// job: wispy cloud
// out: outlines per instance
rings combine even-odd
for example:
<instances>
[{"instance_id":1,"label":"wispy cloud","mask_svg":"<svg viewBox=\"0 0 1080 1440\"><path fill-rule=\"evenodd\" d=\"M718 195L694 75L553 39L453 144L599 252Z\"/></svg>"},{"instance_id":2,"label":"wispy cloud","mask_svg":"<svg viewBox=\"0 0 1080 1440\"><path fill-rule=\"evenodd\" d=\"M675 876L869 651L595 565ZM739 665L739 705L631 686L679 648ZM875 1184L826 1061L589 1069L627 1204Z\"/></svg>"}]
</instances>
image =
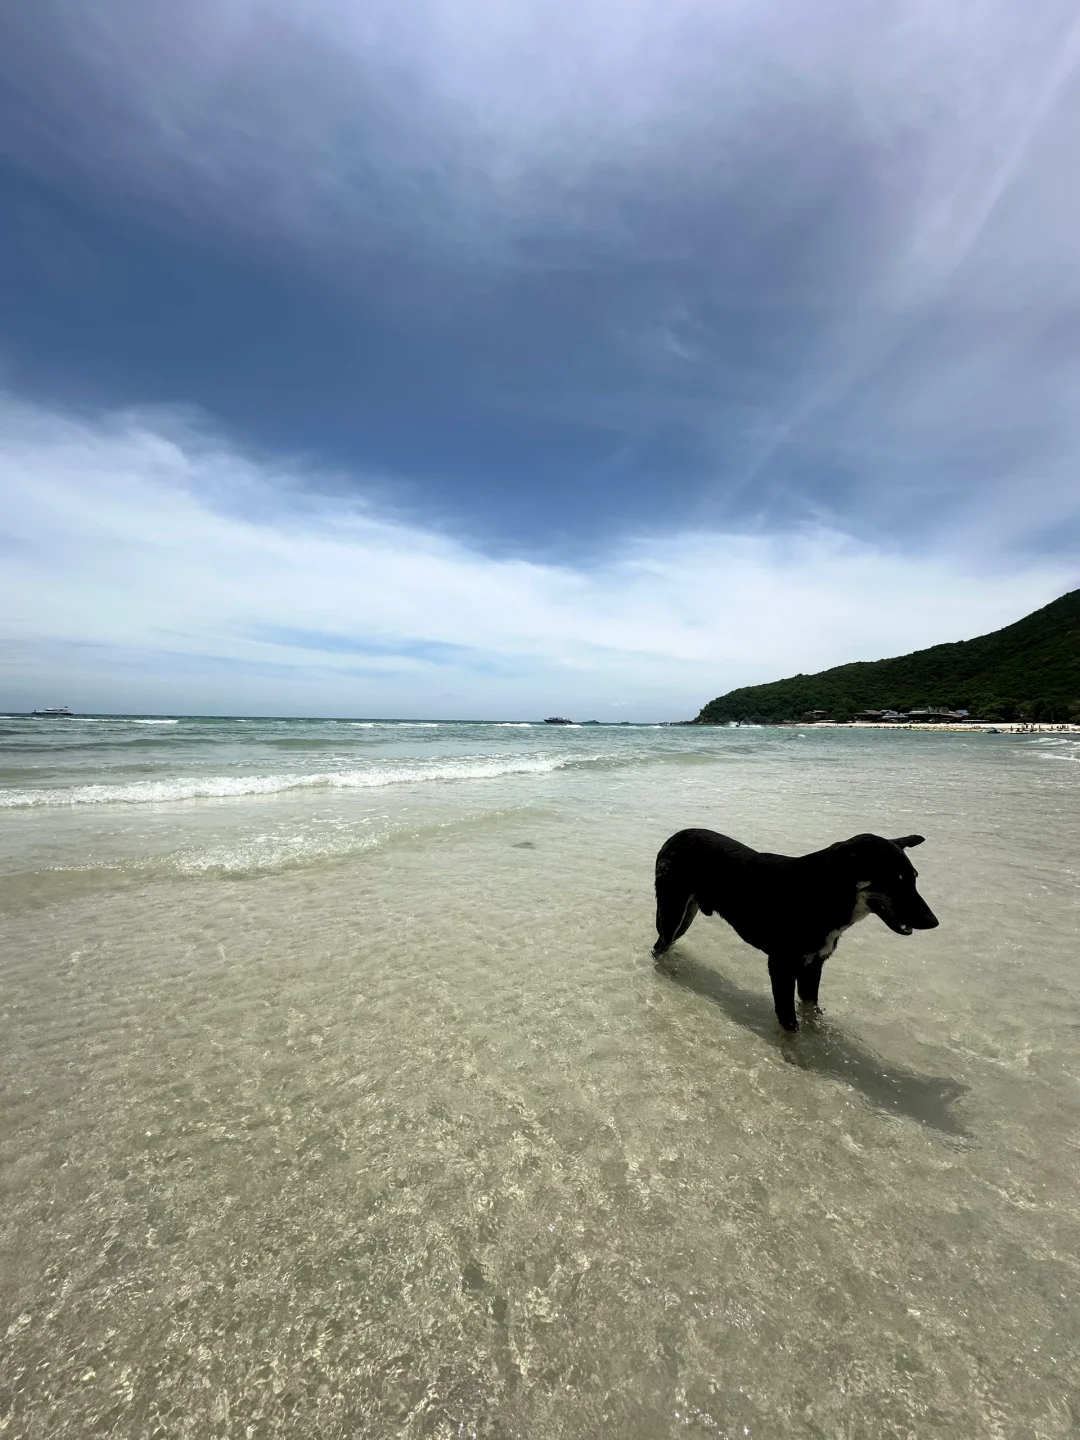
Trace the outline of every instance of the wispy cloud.
<instances>
[{"instance_id":1,"label":"wispy cloud","mask_svg":"<svg viewBox=\"0 0 1080 1440\"><path fill-rule=\"evenodd\" d=\"M360 503L375 487L494 553L534 556L635 554L634 536L651 535L653 553L694 553L686 533L843 533L876 552L899 542L998 568L1007 553L1066 553L1080 541L1080 366L1075 338L1080 302L1080 199L1072 178L1080 139L1079 28L1074 0L1021 7L1012 0L620 0L415 0L102 0L90 6L40 0L0 15L0 154L81 209L78 219L31 219L11 306L11 383L38 397L88 395L99 408L190 401L254 444L323 457L287 480L294 491L323 486L332 458ZM213 475L212 445L198 463Z\"/></svg>"},{"instance_id":2,"label":"wispy cloud","mask_svg":"<svg viewBox=\"0 0 1080 1440\"><path fill-rule=\"evenodd\" d=\"M849 166L875 157L882 211L863 218L887 249L899 242L907 265L937 275L964 256L1069 81L1075 61L1074 6L1057 0L1025 14L1008 0L963 0L948 7L917 0L868 7L850 0L751 3L747 0L528 0L502 7L479 0L365 0L195 0L181 7L147 0L105 0L91 7L42 0L9 11L5 22L21 120L8 131L7 150L46 166L67 165L140 185L171 204L215 210L221 218L256 228L270 223L303 239L338 234L352 247L374 237L477 248L488 258L503 241L528 238L533 262L559 233L639 250L645 240L664 252L680 244L659 214L676 191L698 191L699 201L737 190L743 171L782 156L800 160L773 201L778 214L818 181L822 139L843 145Z\"/></svg>"},{"instance_id":3,"label":"wispy cloud","mask_svg":"<svg viewBox=\"0 0 1080 1440\"><path fill-rule=\"evenodd\" d=\"M277 465L271 472L209 433L134 413L89 420L8 401L3 408L0 462L6 488L5 546L0 557L6 654L3 705L30 704L58 694L86 708L194 708L231 711L527 715L552 706L677 719L728 686L859 657L870 658L993 628L1050 599L1076 577L1067 567L1039 563L980 580L948 553L911 559L818 527L780 539L700 531L622 546L598 567L585 569L492 558L436 533L380 517L375 511L341 499L291 505L289 487L311 479Z\"/></svg>"},{"instance_id":4,"label":"wispy cloud","mask_svg":"<svg viewBox=\"0 0 1080 1440\"><path fill-rule=\"evenodd\" d=\"M343 233L353 245L394 232L407 243L436 238L440 246L477 245L487 256L521 223L530 231L543 210L549 233L568 222L577 237L591 206L610 221L611 191L596 188L597 175L671 151L681 132L700 127L699 100L713 92L709 113L741 109L740 64L724 63L723 42L748 29L745 7L627 3L617 10L603 3L501 6L421 0L415 5L319 0L303 6L279 0L173 7L116 0L82 10L46 1L34 14L8 18L15 47L44 62L22 88L23 123L8 139L10 148L46 167L65 164L106 173L117 168L174 205L209 208L248 226L272 222L299 238Z\"/></svg>"}]
</instances>

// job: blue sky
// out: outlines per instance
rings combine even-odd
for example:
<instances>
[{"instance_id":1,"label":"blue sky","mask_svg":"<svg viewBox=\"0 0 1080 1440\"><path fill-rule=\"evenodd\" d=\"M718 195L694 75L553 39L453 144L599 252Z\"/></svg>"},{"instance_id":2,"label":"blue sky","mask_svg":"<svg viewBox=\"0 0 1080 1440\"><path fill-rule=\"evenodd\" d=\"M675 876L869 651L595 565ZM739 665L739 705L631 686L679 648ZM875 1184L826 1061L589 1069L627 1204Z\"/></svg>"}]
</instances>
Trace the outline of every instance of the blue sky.
<instances>
[{"instance_id":1,"label":"blue sky","mask_svg":"<svg viewBox=\"0 0 1080 1440\"><path fill-rule=\"evenodd\" d=\"M552 0L495 6L490 0L191 0L38 0L0 15L0 480L8 497L0 547L0 705L300 713L684 717L731 685L985 632L1046 601L1080 580L1080 197L1073 158L1080 152L1080 23L1071 3L854 4L854 0Z\"/></svg>"}]
</instances>

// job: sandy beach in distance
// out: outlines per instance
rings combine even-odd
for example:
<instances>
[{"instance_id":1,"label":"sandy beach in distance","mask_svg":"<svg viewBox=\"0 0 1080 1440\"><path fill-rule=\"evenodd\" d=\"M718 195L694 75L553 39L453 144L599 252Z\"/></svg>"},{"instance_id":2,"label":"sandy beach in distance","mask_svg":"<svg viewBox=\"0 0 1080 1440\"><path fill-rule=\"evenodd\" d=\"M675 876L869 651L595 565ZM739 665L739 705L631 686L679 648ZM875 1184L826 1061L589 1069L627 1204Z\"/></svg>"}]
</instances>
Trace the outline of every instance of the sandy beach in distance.
<instances>
[{"instance_id":1,"label":"sandy beach in distance","mask_svg":"<svg viewBox=\"0 0 1080 1440\"><path fill-rule=\"evenodd\" d=\"M961 734L995 731L1004 734L1047 734L1080 735L1080 726L1062 723L1011 722L1003 721L980 721L956 723L869 722L855 721L846 723L830 721L789 722L782 728L801 728L851 730L926 731Z\"/></svg>"}]
</instances>

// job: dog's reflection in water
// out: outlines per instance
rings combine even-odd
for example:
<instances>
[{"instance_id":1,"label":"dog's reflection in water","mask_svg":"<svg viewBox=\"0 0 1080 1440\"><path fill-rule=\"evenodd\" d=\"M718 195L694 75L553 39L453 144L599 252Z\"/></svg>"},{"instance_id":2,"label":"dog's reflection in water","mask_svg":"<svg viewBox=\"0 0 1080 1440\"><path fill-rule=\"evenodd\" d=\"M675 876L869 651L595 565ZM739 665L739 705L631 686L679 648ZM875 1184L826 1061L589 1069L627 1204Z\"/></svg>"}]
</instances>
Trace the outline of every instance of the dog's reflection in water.
<instances>
[{"instance_id":1,"label":"dog's reflection in water","mask_svg":"<svg viewBox=\"0 0 1080 1440\"><path fill-rule=\"evenodd\" d=\"M945 1133L965 1137L971 1134L953 1112L955 1102L970 1091L968 1086L954 1079L924 1075L907 1067L892 1064L821 1015L804 1007L804 1024L797 1034L778 1029L776 1017L765 993L744 988L690 956L666 956L656 964L657 972L668 980L715 1003L730 1019L775 1045L788 1063L844 1082L861 1092L873 1106L892 1113L903 1115Z\"/></svg>"}]
</instances>

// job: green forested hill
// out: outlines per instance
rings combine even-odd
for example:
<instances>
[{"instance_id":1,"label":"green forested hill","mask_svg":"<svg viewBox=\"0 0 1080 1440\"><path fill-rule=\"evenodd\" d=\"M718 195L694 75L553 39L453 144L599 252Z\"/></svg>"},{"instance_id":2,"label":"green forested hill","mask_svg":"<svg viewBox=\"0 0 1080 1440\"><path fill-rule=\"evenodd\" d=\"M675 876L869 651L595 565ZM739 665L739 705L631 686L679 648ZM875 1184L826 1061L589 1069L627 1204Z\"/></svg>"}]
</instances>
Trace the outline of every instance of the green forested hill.
<instances>
[{"instance_id":1,"label":"green forested hill","mask_svg":"<svg viewBox=\"0 0 1080 1440\"><path fill-rule=\"evenodd\" d=\"M924 705L966 709L979 718L1063 720L1080 719L1080 590L1075 590L1002 630L970 640L944 644L896 658L848 664L813 675L800 675L766 684L735 689L705 705L697 718L697 723L722 723L733 720L768 722L797 719L816 709L835 719L848 719L865 708L907 710Z\"/></svg>"}]
</instances>

